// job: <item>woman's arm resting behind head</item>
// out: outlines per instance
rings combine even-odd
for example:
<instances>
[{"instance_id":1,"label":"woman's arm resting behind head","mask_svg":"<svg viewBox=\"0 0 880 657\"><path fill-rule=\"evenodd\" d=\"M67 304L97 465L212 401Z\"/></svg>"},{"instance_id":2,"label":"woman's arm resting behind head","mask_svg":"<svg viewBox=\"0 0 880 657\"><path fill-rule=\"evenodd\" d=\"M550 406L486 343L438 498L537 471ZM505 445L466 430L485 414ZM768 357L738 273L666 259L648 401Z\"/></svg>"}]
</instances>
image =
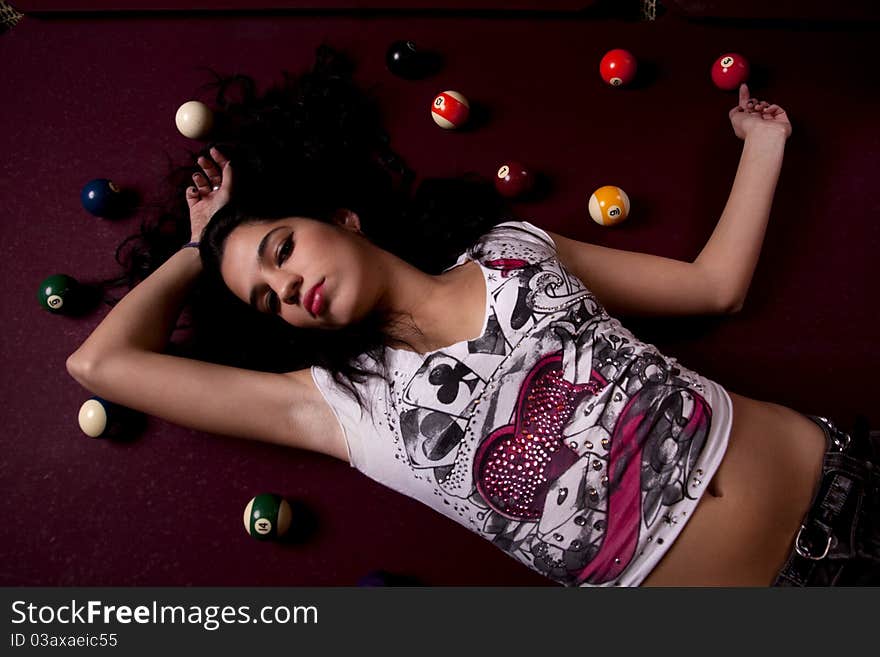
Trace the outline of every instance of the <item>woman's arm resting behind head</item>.
<instances>
[{"instance_id":1,"label":"woman's arm resting behind head","mask_svg":"<svg viewBox=\"0 0 880 657\"><path fill-rule=\"evenodd\" d=\"M335 418L306 370L281 374L259 372L162 354L189 289L201 270L199 255L195 249L184 249L174 255L145 280L135 287L115 306L82 345L67 361L68 372L86 389L117 404L191 428L223 435L255 439L322 452L347 460L341 435Z\"/></svg>"},{"instance_id":2,"label":"woman's arm resting behind head","mask_svg":"<svg viewBox=\"0 0 880 657\"><path fill-rule=\"evenodd\" d=\"M258 440L325 453L347 461L338 423L311 378L309 369L282 374L253 371L152 352L127 350L82 368L69 360L68 371L86 389L117 404L190 428L216 434Z\"/></svg>"},{"instance_id":3,"label":"woman's arm resting behind head","mask_svg":"<svg viewBox=\"0 0 880 657\"><path fill-rule=\"evenodd\" d=\"M547 232L556 244L560 260L567 269L581 280L611 315L648 316L726 314L736 310L735 300L726 287L708 270L698 264L654 255L610 248L570 239Z\"/></svg>"},{"instance_id":4,"label":"woman's arm resting behind head","mask_svg":"<svg viewBox=\"0 0 880 657\"><path fill-rule=\"evenodd\" d=\"M71 356L67 363L78 370L109 357L117 351L134 350L161 352L165 349L189 290L202 270L198 249L186 248L174 254L148 277L136 286L115 305L87 339Z\"/></svg>"}]
</instances>

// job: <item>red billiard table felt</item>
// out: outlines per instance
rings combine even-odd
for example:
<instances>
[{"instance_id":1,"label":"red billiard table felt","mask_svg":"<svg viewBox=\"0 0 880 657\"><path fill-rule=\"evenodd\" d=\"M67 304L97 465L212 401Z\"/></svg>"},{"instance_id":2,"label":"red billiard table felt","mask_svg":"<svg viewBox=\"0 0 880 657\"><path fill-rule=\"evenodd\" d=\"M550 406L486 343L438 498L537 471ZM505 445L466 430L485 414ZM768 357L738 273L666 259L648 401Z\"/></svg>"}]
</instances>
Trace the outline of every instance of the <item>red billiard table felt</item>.
<instances>
[{"instance_id":1,"label":"red billiard table felt","mask_svg":"<svg viewBox=\"0 0 880 657\"><path fill-rule=\"evenodd\" d=\"M620 318L637 336L736 393L849 423L858 411L877 424L878 218L878 90L875 64L876 30L829 25L793 28L691 23L671 14L654 23L557 17L475 16L153 16L51 19L28 17L0 38L2 76L0 269L3 282L2 399L0 585L353 585L362 574L378 568L410 575L430 585L553 585L464 528L329 457L189 430L152 417L141 435L124 444L86 438L77 427L77 411L90 394L66 373L65 360L105 316L106 306L81 319L49 315L35 301L36 284L50 273L65 272L87 282L116 273L113 250L143 217L108 222L85 214L78 191L92 177L109 177L153 200L166 170L166 154L182 162L189 141L175 131L174 112L181 102L198 96L206 65L227 73L251 73L262 85L310 65L315 46L325 40L355 57L359 81L374 86L396 148L422 176L453 175L470 170L490 175L503 157L526 161L552 179L553 193L539 203L517 205L520 216L550 230L605 246L691 260L701 251L725 206L742 149L726 114L737 98L711 86L709 66L724 51L744 52L755 67L753 94L783 105L794 123L762 251L743 312L725 317ZM244 533L240 515L251 495L274 490L311 508L316 521L307 541L284 545L258 543ZM384 49L398 37L444 53L445 66L436 76L420 81L398 80L384 69ZM488 108L490 120L467 134L439 130L428 115L434 94L452 87ZM651 74L635 89L609 89L596 72L603 52L616 47L630 48ZM620 185L632 197L632 217L616 229L601 228L588 218L588 193L604 184Z\"/></svg>"}]
</instances>

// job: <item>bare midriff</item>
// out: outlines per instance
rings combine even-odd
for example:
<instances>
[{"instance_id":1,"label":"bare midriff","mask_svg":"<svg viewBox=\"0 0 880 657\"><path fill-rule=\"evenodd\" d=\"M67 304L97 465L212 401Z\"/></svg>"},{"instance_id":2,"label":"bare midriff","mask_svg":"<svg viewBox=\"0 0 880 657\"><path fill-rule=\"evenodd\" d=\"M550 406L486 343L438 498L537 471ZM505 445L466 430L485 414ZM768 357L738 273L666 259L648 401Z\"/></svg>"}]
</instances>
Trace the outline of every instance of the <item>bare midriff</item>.
<instances>
[{"instance_id":1,"label":"bare midriff","mask_svg":"<svg viewBox=\"0 0 880 657\"><path fill-rule=\"evenodd\" d=\"M692 516L660 562L643 582L641 586L770 586L791 552L797 531L812 501L819 480L826 439L823 430L804 415L784 406L743 397L728 391L733 403L732 427L727 450L722 462Z\"/></svg>"}]
</instances>

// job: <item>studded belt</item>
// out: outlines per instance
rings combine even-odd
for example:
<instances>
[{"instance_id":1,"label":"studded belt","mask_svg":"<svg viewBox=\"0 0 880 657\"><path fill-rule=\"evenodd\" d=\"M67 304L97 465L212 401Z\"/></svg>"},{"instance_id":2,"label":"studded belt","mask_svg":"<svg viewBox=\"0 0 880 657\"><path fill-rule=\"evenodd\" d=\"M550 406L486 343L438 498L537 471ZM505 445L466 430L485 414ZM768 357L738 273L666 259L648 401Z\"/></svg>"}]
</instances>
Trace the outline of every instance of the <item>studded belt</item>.
<instances>
[{"instance_id":1,"label":"studded belt","mask_svg":"<svg viewBox=\"0 0 880 657\"><path fill-rule=\"evenodd\" d=\"M859 454L862 450L854 448L852 436L838 428L827 418L819 416L807 416L821 427L826 435L827 447L822 466L822 478L811 505L796 535L792 552L773 585L782 586L834 585L847 561L859 555L861 536L860 528L869 496L877 487L877 472L871 461Z\"/></svg>"}]
</instances>

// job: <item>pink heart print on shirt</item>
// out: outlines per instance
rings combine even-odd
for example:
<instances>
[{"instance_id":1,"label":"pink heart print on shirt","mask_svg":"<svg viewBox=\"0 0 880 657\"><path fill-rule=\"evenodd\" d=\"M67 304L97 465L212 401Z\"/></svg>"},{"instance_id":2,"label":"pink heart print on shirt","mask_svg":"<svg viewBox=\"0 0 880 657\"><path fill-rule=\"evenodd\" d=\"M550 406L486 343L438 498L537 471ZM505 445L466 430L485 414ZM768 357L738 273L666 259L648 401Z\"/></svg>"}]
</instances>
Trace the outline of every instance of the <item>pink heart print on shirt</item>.
<instances>
[{"instance_id":1,"label":"pink heart print on shirt","mask_svg":"<svg viewBox=\"0 0 880 657\"><path fill-rule=\"evenodd\" d=\"M582 457L565 443L563 433L574 411L586 395L594 396L608 384L594 368L588 384L576 385L563 379L562 356L560 352L541 358L523 382L511 422L493 431L481 444L474 457L474 478L477 489L493 510L510 520L539 522L549 493L557 480L567 473ZM649 421L676 391L676 387L665 385L645 386L630 399L620 416L612 435L608 470L607 529L598 552L576 576L575 583L602 583L618 577L631 561L638 543L642 498L641 474L642 449L656 424ZM710 412L705 404L698 404L679 438L693 437L707 430ZM586 502L599 500L596 491L591 489Z\"/></svg>"}]
</instances>

